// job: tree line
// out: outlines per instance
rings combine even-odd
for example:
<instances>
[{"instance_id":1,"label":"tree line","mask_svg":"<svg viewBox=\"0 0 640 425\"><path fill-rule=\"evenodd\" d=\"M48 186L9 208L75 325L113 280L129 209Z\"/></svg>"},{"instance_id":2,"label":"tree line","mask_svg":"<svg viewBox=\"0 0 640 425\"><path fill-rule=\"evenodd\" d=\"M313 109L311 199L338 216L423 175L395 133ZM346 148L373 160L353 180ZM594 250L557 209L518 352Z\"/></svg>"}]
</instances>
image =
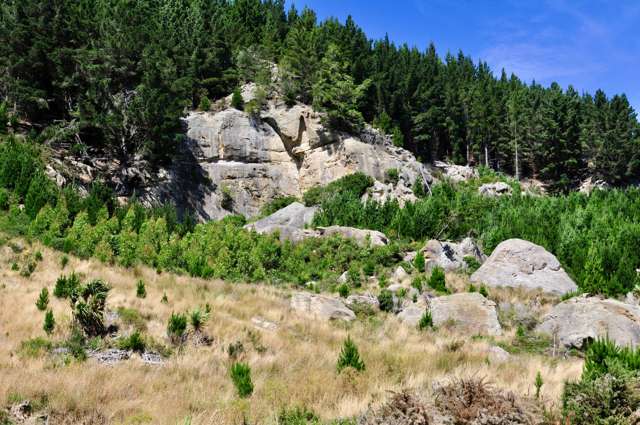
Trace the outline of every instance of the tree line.
<instances>
[{"instance_id":1,"label":"tree line","mask_svg":"<svg viewBox=\"0 0 640 425\"><path fill-rule=\"evenodd\" d=\"M592 95L554 84L547 87L502 72L498 77L483 61L477 63L463 53L439 55L433 43L425 50L393 43L389 39L371 40L350 16L344 23L332 18L319 22L313 10L286 9L283 0L5 0L0 7L0 95L5 106L28 127L45 135L47 140L109 149L126 159L139 153L158 161L169 160L181 137L180 117L189 109L229 94L247 79L266 80L256 63L278 63L283 93L288 102L304 101L326 111L331 125L356 132L366 121L393 135L393 140L426 161L442 159L457 163L482 165L520 177L535 177L551 183L552 190L567 190L589 175L617 186L636 182L640 176L640 140L637 116L624 95L609 97L601 90Z\"/></svg>"}]
</instances>

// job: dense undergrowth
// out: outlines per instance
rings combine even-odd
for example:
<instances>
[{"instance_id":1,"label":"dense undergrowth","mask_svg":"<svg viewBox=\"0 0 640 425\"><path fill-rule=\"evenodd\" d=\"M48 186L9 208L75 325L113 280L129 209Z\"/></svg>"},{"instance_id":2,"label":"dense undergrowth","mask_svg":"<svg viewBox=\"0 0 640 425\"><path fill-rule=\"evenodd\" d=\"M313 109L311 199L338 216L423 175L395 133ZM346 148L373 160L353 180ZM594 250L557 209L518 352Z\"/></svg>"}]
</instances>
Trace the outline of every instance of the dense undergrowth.
<instances>
[{"instance_id":1,"label":"dense undergrowth","mask_svg":"<svg viewBox=\"0 0 640 425\"><path fill-rule=\"evenodd\" d=\"M82 199L71 186L60 191L45 175L40 149L31 143L8 138L0 145L0 228L6 232L37 238L47 245L83 257L94 256L103 261L129 266L140 262L159 269L190 273L195 276L236 280L304 283L308 281L332 278L346 270L368 270L388 266L399 260L399 245L395 243L383 248L362 248L352 241L339 238L310 238L296 245L280 242L276 235L259 235L242 229L246 219L238 216L230 216L220 221L194 225L192 220L178 220L175 210L169 207L146 209L135 201L124 207L117 206L110 191L100 184L95 184L88 197ZM361 204L360 196L373 181L364 175L356 174L305 194L303 201L308 205L320 204L321 208L314 220L315 225L345 225L380 230L401 243L431 238L456 240L466 236L479 238L488 253L502 241L511 238L522 238L541 245L555 254L583 291L616 295L632 289L638 282L636 269L640 264L640 191L636 189L597 191L590 196L574 193L564 196L529 196L514 190L514 196L494 198L480 196L476 188L484 181L495 179L495 175L484 176L479 180L461 184L441 183L433 187L433 194L400 208L397 202ZM284 206L292 200L277 200Z\"/></svg>"},{"instance_id":2,"label":"dense undergrowth","mask_svg":"<svg viewBox=\"0 0 640 425\"><path fill-rule=\"evenodd\" d=\"M640 266L640 190L636 189L596 191L589 195L574 192L563 196L534 196L520 192L517 182L510 182L516 189L512 197L489 197L478 195L479 184L500 178L492 173L474 181L456 184L446 182L433 186L433 195L424 197L402 208L394 201L383 204L369 202L362 206L360 189L336 191L332 195L322 199L320 212L314 217L314 224L319 226L338 225L361 227L382 231L394 239L422 240L432 238L443 240L458 240L469 235L480 239L486 252L490 252L502 241L512 238L521 238L540 245L556 255L569 274L574 278L582 291L615 295L632 289L638 282L636 268Z\"/></svg>"}]
</instances>

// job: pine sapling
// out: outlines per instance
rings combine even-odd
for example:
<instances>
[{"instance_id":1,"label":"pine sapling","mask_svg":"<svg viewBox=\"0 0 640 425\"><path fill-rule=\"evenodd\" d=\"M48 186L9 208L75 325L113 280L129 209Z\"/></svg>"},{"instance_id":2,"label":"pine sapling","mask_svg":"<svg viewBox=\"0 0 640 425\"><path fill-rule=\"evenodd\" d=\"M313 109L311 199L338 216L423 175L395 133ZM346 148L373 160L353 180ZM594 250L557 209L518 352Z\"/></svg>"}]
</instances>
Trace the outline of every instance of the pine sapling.
<instances>
[{"instance_id":1,"label":"pine sapling","mask_svg":"<svg viewBox=\"0 0 640 425\"><path fill-rule=\"evenodd\" d=\"M424 330L429 328L433 328L433 321L432 316L429 310L425 310L419 321L418 326L419 330Z\"/></svg>"},{"instance_id":2,"label":"pine sapling","mask_svg":"<svg viewBox=\"0 0 640 425\"><path fill-rule=\"evenodd\" d=\"M536 398L537 399L541 398L540 397L541 389L544 383L541 375L540 371L538 371L535 378Z\"/></svg>"},{"instance_id":3,"label":"pine sapling","mask_svg":"<svg viewBox=\"0 0 640 425\"><path fill-rule=\"evenodd\" d=\"M41 290L41 291L37 301L36 302L36 306L40 311L44 311L47 309L49 301L49 292L47 288L46 287Z\"/></svg>"},{"instance_id":4,"label":"pine sapling","mask_svg":"<svg viewBox=\"0 0 640 425\"><path fill-rule=\"evenodd\" d=\"M343 347L339 356L337 364L337 371L340 372L345 368L350 367L358 371L365 371L365 365L363 361L360 357L357 347L350 337L348 336L343 345Z\"/></svg>"},{"instance_id":5,"label":"pine sapling","mask_svg":"<svg viewBox=\"0 0 640 425\"><path fill-rule=\"evenodd\" d=\"M254 388L251 377L251 370L248 364L240 362L237 362L232 365L230 372L231 379L235 386L239 397L245 398L249 397L252 393Z\"/></svg>"},{"instance_id":6,"label":"pine sapling","mask_svg":"<svg viewBox=\"0 0 640 425\"><path fill-rule=\"evenodd\" d=\"M143 280L138 280L136 287L136 296L143 299L146 298L147 293L146 290L145 284Z\"/></svg>"},{"instance_id":7,"label":"pine sapling","mask_svg":"<svg viewBox=\"0 0 640 425\"><path fill-rule=\"evenodd\" d=\"M45 315L43 327L43 330L48 334L46 335L51 335L55 328L55 321L54 316L52 310L48 310Z\"/></svg>"}]
</instances>

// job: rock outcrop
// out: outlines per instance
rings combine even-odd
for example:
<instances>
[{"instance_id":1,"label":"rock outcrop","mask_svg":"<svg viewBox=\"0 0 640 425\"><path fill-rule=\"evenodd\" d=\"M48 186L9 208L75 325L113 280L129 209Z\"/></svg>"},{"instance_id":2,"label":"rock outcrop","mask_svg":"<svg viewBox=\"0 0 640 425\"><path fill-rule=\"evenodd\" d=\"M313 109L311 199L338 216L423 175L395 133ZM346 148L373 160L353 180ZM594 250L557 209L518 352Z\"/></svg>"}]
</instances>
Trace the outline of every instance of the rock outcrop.
<instances>
[{"instance_id":1,"label":"rock outcrop","mask_svg":"<svg viewBox=\"0 0 640 425\"><path fill-rule=\"evenodd\" d=\"M494 183L489 183L481 185L478 190L480 195L493 197L497 196L512 195L512 188L507 184L503 182L496 182Z\"/></svg>"},{"instance_id":2,"label":"rock outcrop","mask_svg":"<svg viewBox=\"0 0 640 425\"><path fill-rule=\"evenodd\" d=\"M546 292L560 295L577 290L577 286L563 269L555 256L547 251L543 247L521 239L511 239L501 242L486 261L469 279L473 282L482 283L495 287L519 287L527 289L539 289Z\"/></svg>"},{"instance_id":3,"label":"rock outcrop","mask_svg":"<svg viewBox=\"0 0 640 425\"><path fill-rule=\"evenodd\" d=\"M409 306L402 310L397 316L405 325L412 327L416 327L422 317L427 310L423 307L412 305L414 306Z\"/></svg>"},{"instance_id":4,"label":"rock outcrop","mask_svg":"<svg viewBox=\"0 0 640 425\"><path fill-rule=\"evenodd\" d=\"M554 336L557 341L565 347L584 348L585 343L600 338L607 337L620 346L637 346L640 342L640 307L631 305L616 300L582 296L572 298L557 305L545 316L536 330Z\"/></svg>"},{"instance_id":5,"label":"rock outcrop","mask_svg":"<svg viewBox=\"0 0 640 425\"><path fill-rule=\"evenodd\" d=\"M472 238L464 238L460 243L446 242L442 242L435 240L429 240L420 252L425 258L425 265L428 271L437 265L447 271L466 269L468 266L464 257L471 257L481 264L485 261L486 257Z\"/></svg>"},{"instance_id":6,"label":"rock outcrop","mask_svg":"<svg viewBox=\"0 0 640 425\"><path fill-rule=\"evenodd\" d=\"M399 170L399 183L394 191L403 199L411 199L408 190L419 176L427 183L433 181L429 172L409 151L393 146L389 137L370 127L365 128L359 136L331 131L323 124L322 115L306 105L287 106L277 93L273 93L256 117L229 107L226 100L217 112L191 112L184 120L187 136L170 173L169 182L158 189L161 194L155 197L174 199L176 204L194 209L202 219L215 219L231 213L238 213L248 216L255 216L264 204L280 196L301 196L306 190L317 185L324 185L339 178L360 171L378 180L384 180L386 171L392 168ZM246 101L251 99L255 91L246 86L242 91Z\"/></svg>"},{"instance_id":7,"label":"rock outcrop","mask_svg":"<svg viewBox=\"0 0 640 425\"><path fill-rule=\"evenodd\" d=\"M469 335L501 335L502 330L498 320L495 303L487 299L478 293L460 293L456 294L434 298L430 300L430 310L434 326L450 326L454 329Z\"/></svg>"},{"instance_id":8,"label":"rock outcrop","mask_svg":"<svg viewBox=\"0 0 640 425\"><path fill-rule=\"evenodd\" d=\"M362 202L373 201L380 203L385 203L390 201L397 200L401 208L408 202L416 202L418 198L414 195L412 188L406 186L402 180L395 185L391 183L386 184L376 180L373 186L369 188L365 194L362 197Z\"/></svg>"},{"instance_id":9,"label":"rock outcrop","mask_svg":"<svg viewBox=\"0 0 640 425\"><path fill-rule=\"evenodd\" d=\"M479 177L477 170L470 166L465 166L453 164L448 163L440 161L435 161L433 165L434 168L442 173L444 177L454 182L460 182L470 180Z\"/></svg>"},{"instance_id":10,"label":"rock outcrop","mask_svg":"<svg viewBox=\"0 0 640 425\"><path fill-rule=\"evenodd\" d=\"M291 299L291 308L297 311L319 318L329 320L336 320L351 321L356 318L355 313L347 307L341 300L327 296L303 292L298 292L293 295Z\"/></svg>"},{"instance_id":11,"label":"rock outcrop","mask_svg":"<svg viewBox=\"0 0 640 425\"><path fill-rule=\"evenodd\" d=\"M388 244L388 239L384 233L378 231L342 226L331 226L327 227L318 227L316 231L319 237L327 237L335 235L339 235L345 238L353 239L363 246L369 245L374 246L383 246Z\"/></svg>"},{"instance_id":12,"label":"rock outcrop","mask_svg":"<svg viewBox=\"0 0 640 425\"><path fill-rule=\"evenodd\" d=\"M279 233L281 240L290 240L294 242L298 242L307 237L316 236L315 232L304 229L312 222L317 207L306 207L299 202L295 202L262 219L244 226L246 229L253 230L262 234Z\"/></svg>"}]
</instances>

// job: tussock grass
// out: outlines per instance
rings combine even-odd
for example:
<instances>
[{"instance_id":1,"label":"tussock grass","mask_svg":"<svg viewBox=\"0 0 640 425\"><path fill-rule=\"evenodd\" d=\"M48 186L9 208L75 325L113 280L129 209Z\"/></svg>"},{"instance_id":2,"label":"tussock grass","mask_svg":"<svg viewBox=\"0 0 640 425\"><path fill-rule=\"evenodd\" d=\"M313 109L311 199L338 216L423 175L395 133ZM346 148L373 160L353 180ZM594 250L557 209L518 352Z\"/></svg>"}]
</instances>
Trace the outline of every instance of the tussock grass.
<instances>
[{"instance_id":1,"label":"tussock grass","mask_svg":"<svg viewBox=\"0 0 640 425\"><path fill-rule=\"evenodd\" d=\"M324 419L356 416L371 406L382 405L392 392L401 392L407 388L419 394L430 394L433 382L447 379L480 376L518 395L534 395L536 373L540 371L544 380L542 399L550 406L557 405L565 380L580 377L582 362L576 359L556 359L530 354L517 355L512 363L494 364L487 361L488 341L454 334L444 329L425 332L403 326L393 315L385 313L359 319L352 324L330 323L299 315L289 309L290 288L209 281L154 271L144 267L126 269L69 256L63 272L61 265L62 255L37 244L25 244L26 250L43 252L43 260L28 278L11 269L12 255L3 256L0 261L0 404L5 405L16 395L33 400L46 396L46 410L60 423L132 423L177 424L190 417L192 424L238 424L245 416L250 423L275 424L279 413L286 408L303 405ZM79 273L83 280L102 279L112 286L107 303L107 311L137 311L132 325L153 339L167 343L167 323L172 312L187 312L209 303L211 312L202 329L215 341L211 346L186 346L174 353L162 367L145 365L134 356L128 361L112 366L99 366L91 360L64 365L50 356L37 354L44 351L34 338L46 338L42 329L43 313L37 310L34 302L44 286L51 291L59 274ZM341 373L336 372L336 362L346 336L353 338L367 368L355 374L347 368ZM248 363L255 391L248 399L239 399L228 373L233 361ZM67 300L51 297L49 305L56 317L56 328L48 341L61 340L68 337L71 314ZM254 315L278 323L276 332L253 328L251 320ZM229 358L226 347L240 341L245 349L234 359ZM146 283L147 298L135 297L136 284L141 279ZM464 277L446 277L453 287L467 287ZM462 339L464 343L453 351L448 349ZM166 292L168 303L161 302Z\"/></svg>"}]
</instances>

